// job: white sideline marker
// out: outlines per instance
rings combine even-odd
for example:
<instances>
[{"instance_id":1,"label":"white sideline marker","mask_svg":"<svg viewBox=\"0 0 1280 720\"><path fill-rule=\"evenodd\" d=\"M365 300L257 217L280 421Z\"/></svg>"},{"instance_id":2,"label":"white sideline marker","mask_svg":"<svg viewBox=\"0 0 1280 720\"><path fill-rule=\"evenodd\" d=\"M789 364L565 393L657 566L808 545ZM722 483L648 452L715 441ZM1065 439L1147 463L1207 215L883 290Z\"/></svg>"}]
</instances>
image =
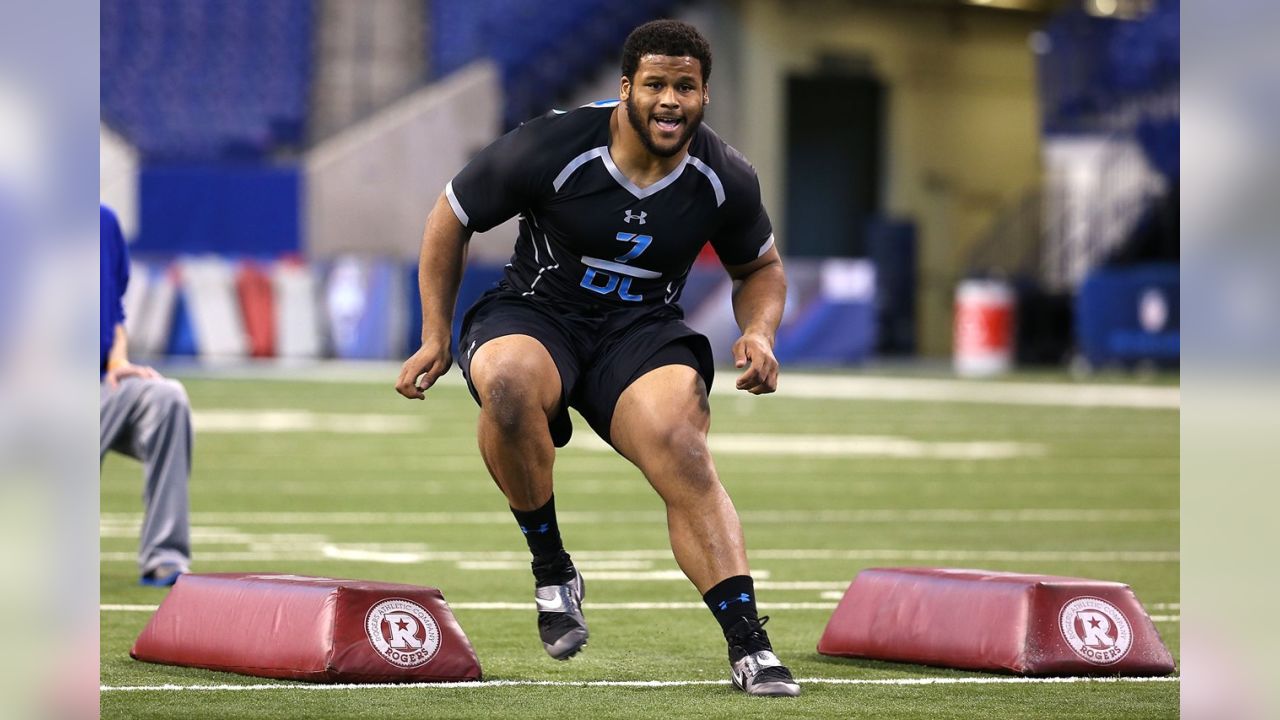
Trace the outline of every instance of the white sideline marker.
<instances>
[{"instance_id":1,"label":"white sideline marker","mask_svg":"<svg viewBox=\"0 0 1280 720\"><path fill-rule=\"evenodd\" d=\"M375 689L481 689L511 687L627 687L652 688L730 685L729 680L625 681L576 681L510 680L490 680L470 682L419 683L390 684L386 683L354 684L295 684L271 683L244 685L227 684L203 685L100 686L101 692L230 691L279 690L309 690L313 691ZM796 680L801 684L885 686L978 685L1028 685L1094 683L1141 683L1180 682L1180 676L1165 677L1060 677L1038 678L1016 677L962 677L865 679L847 678L800 678Z\"/></svg>"}]
</instances>

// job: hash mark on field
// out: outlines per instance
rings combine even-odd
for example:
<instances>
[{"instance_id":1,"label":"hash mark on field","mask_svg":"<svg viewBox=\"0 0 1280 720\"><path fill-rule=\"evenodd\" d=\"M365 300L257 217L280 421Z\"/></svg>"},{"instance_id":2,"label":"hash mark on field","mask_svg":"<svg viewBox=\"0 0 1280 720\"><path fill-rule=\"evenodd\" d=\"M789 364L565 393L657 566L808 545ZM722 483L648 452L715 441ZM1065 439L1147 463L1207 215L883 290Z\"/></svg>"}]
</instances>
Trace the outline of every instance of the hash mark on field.
<instances>
[{"instance_id":1,"label":"hash mark on field","mask_svg":"<svg viewBox=\"0 0 1280 720\"><path fill-rule=\"evenodd\" d=\"M161 692L190 690L200 691L307 690L313 691L373 689L480 689L510 687L623 687L656 688L700 686L725 686L731 683L726 680L625 681L488 680L471 682L384 684L380 683L323 685L303 683L271 683L240 685L229 684L213 685L100 686L101 692ZM1029 685L1091 683L1110 684L1180 682L1180 676L1167 677L1050 677L1046 678L1010 677L949 677L868 679L846 678L799 678L798 683L806 684L885 686L982 685Z\"/></svg>"}]
</instances>

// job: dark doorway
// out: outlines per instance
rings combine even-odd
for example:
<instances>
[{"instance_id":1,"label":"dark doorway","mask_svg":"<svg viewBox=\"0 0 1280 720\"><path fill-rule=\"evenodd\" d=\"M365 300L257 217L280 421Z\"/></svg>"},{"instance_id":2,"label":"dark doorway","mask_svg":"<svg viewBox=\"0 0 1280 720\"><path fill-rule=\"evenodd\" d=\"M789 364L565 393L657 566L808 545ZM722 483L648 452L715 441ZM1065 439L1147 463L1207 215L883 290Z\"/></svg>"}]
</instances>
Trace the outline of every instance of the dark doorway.
<instances>
[{"instance_id":1,"label":"dark doorway","mask_svg":"<svg viewBox=\"0 0 1280 720\"><path fill-rule=\"evenodd\" d=\"M787 212L785 244L789 256L828 256L865 257L867 221L880 214L884 85L870 74L845 71L793 76L787 80Z\"/></svg>"}]
</instances>

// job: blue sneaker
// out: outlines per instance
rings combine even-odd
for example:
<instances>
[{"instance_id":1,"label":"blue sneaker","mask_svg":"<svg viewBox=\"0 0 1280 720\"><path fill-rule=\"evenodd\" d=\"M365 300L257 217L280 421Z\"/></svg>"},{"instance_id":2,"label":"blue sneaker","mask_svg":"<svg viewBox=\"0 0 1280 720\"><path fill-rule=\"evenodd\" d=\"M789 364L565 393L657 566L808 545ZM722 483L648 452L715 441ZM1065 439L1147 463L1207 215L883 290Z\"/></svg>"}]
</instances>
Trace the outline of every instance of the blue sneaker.
<instances>
[{"instance_id":1,"label":"blue sneaker","mask_svg":"<svg viewBox=\"0 0 1280 720\"><path fill-rule=\"evenodd\" d=\"M139 584L144 586L159 587L170 587L174 585L180 576L187 571L177 565L162 565L143 574L139 580Z\"/></svg>"}]
</instances>

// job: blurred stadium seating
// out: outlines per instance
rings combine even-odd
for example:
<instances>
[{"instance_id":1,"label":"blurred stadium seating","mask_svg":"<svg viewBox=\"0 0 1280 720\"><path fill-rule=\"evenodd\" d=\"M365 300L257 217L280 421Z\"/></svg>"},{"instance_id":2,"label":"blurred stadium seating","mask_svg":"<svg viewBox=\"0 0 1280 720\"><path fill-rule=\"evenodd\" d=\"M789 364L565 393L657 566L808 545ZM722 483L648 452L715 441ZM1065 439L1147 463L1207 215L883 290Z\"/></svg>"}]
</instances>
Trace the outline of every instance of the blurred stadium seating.
<instances>
[{"instance_id":1,"label":"blurred stadium seating","mask_svg":"<svg viewBox=\"0 0 1280 720\"><path fill-rule=\"evenodd\" d=\"M675 0L633 0L622 3L605 0L563 0L551 4L534 0L475 0L471 2L434 2L428 29L432 68L437 76L443 76L481 58L491 58L499 64L506 100L504 123L508 129L542 113L604 61L613 59L630 29L650 19L666 15L679 3Z\"/></svg>"},{"instance_id":2,"label":"blurred stadium seating","mask_svg":"<svg viewBox=\"0 0 1280 720\"><path fill-rule=\"evenodd\" d=\"M1176 187L1179 174L1179 0L1164 0L1150 14L1132 21L1095 17L1074 6L1057 15L1043 31L1045 46L1039 56L1040 99L1045 136L1102 136L1115 148L1127 143L1141 149L1146 168L1161 176L1166 186ZM1141 220L1160 198L1156 193L1141 193L1125 198L1142 206L1119 214ZM1109 247L1098 249L1100 254L1115 251ZM1112 194L1115 188L1102 188L1103 193ZM1105 209L1105 203L1096 203L1098 209Z\"/></svg>"},{"instance_id":3,"label":"blurred stadium seating","mask_svg":"<svg viewBox=\"0 0 1280 720\"><path fill-rule=\"evenodd\" d=\"M144 0L110 0L101 4L101 110L103 121L134 143L148 160L203 160L233 158L260 159L280 151L299 150L307 119L312 53L313 3L308 0L275 0L265 3L248 0L188 0L173 3Z\"/></svg>"},{"instance_id":4,"label":"blurred stadium seating","mask_svg":"<svg viewBox=\"0 0 1280 720\"><path fill-rule=\"evenodd\" d=\"M1024 362L1060 362L1075 350L1092 365L1144 361L1177 364L1176 314L1171 327L1174 337L1123 352L1103 351L1098 329L1116 324L1137 327L1139 310L1130 293L1107 293L1103 302L1095 292L1089 302L1073 302L1073 298L1101 274L1113 277L1115 266L1148 262L1163 267L1178 260L1176 211L1179 185L1179 0L1163 0L1135 19L1121 19L1087 11L1087 4L1068 3L1030 40L1036 55L1045 179L1005 208L969 256L969 275L1009 277L1019 294L1019 359ZM1153 273L1140 269L1135 277L1149 277Z\"/></svg>"},{"instance_id":5,"label":"blurred stadium seating","mask_svg":"<svg viewBox=\"0 0 1280 720\"><path fill-rule=\"evenodd\" d=\"M161 4L150 0L111 0L101 5L102 119L134 142L150 160L177 160L269 157L273 153L298 149L305 136L312 68L312 32L316 6L309 0L280 0L262 4L248 0L195 0ZM637 0L623 4L601 0L569 0L549 4L532 0L476 0L472 2L432 2L425 29L434 78L442 77L484 57L497 60L508 96L504 117L508 128L542 112L613 54L633 26L672 10L674 0Z\"/></svg>"}]
</instances>

